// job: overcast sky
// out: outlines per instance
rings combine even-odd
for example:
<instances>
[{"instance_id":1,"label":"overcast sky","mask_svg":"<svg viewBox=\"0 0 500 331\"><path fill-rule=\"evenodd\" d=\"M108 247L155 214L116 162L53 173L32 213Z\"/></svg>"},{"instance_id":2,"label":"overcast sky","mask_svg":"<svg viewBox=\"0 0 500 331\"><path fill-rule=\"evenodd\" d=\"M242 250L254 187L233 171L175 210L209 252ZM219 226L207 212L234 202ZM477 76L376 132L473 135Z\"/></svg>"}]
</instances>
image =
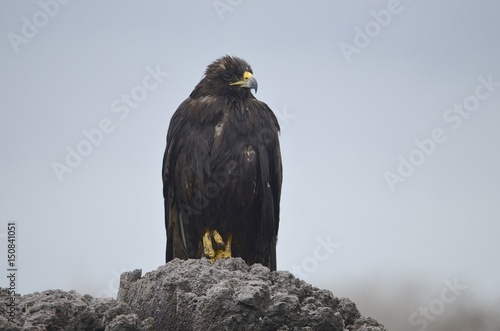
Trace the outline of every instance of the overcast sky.
<instances>
[{"instance_id":1,"label":"overcast sky","mask_svg":"<svg viewBox=\"0 0 500 331\"><path fill-rule=\"evenodd\" d=\"M332 290L336 295L349 297L348 285L384 282L391 284L421 283L437 291L445 286L444 280L456 281L484 300L500 300L500 256L499 241L500 227L500 19L500 2L492 1L303 1L81 1L0 1L0 206L1 266L6 270L7 222L17 222L18 291L24 294L54 288L104 296L116 293L120 272L141 268L146 273L164 264L165 241L161 170L167 127L174 111L199 81L208 63L225 54L241 56L251 64L260 89L255 96L269 105L280 119L284 177L278 250L278 269L290 271L314 285ZM7 278L1 278L0 285L7 286Z\"/></svg>"}]
</instances>

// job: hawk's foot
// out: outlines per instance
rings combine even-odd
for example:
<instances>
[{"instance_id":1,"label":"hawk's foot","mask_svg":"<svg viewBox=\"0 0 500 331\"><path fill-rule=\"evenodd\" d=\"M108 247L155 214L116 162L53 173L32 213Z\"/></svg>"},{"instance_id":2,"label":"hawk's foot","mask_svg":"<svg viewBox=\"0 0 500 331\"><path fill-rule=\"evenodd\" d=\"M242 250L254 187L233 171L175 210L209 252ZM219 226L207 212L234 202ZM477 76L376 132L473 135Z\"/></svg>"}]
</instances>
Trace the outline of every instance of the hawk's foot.
<instances>
[{"instance_id":1,"label":"hawk's foot","mask_svg":"<svg viewBox=\"0 0 500 331\"><path fill-rule=\"evenodd\" d=\"M212 263L216 260L231 257L231 249L232 235L229 235L225 243L222 237L217 230L209 231L208 229L203 236L203 240L204 254Z\"/></svg>"}]
</instances>

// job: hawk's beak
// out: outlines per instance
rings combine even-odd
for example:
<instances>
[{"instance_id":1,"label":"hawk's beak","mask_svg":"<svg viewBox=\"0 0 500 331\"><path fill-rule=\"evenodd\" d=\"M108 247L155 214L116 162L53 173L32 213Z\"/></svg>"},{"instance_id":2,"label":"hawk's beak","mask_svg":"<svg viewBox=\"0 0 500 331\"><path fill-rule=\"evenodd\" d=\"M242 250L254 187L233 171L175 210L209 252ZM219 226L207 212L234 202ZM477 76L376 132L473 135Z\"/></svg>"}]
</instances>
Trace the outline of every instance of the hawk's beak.
<instances>
[{"instance_id":1,"label":"hawk's beak","mask_svg":"<svg viewBox=\"0 0 500 331\"><path fill-rule=\"evenodd\" d=\"M243 74L243 75L241 80L234 83L229 84L234 86L234 85L251 89L254 89L256 93L257 91L258 85L257 81L253 76L253 74L247 71Z\"/></svg>"}]
</instances>

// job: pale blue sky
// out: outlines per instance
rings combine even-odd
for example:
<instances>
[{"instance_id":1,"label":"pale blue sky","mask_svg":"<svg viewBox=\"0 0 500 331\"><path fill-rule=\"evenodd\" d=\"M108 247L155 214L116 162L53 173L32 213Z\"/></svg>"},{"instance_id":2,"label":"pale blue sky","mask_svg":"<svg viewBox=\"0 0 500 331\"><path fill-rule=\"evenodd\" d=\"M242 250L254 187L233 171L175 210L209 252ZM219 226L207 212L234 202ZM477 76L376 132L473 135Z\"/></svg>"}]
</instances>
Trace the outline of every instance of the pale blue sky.
<instances>
[{"instance_id":1,"label":"pale blue sky","mask_svg":"<svg viewBox=\"0 0 500 331\"><path fill-rule=\"evenodd\" d=\"M267 103L280 117L284 176L277 268L303 274L309 283L332 290L335 294L350 297L348 286L390 277L393 283L417 282L439 289L444 279L457 278L479 297L488 300L500 298L500 251L497 239L500 232L500 158L498 150L500 139L500 32L500 2L442 1L437 4L423 1L339 1L295 2L233 1L222 14L213 6L229 1L145 1L72 1L63 5L53 0L0 2L0 154L0 234L5 234L8 220L17 220L19 244L19 289L21 293L57 288L101 295L116 291L116 274L137 268L150 271L164 263L165 236L160 172L166 132L171 115L199 81L208 63L225 54L241 56L251 64L260 87L256 97ZM79 149L89 154L60 181L51 165L55 162L65 165L68 149ZM392 190L383 175L387 172L398 174L400 156L407 160L411 154L419 165ZM428 142L436 128L447 137L427 154L419 152L415 140ZM95 147L81 131L93 132L104 120L106 131ZM347 59L340 45L360 46L360 40L366 43ZM470 111L447 113L465 102ZM453 128L457 115L462 119L460 128ZM133 94L128 106L123 96ZM368 37L358 35L367 29Z\"/></svg>"}]
</instances>

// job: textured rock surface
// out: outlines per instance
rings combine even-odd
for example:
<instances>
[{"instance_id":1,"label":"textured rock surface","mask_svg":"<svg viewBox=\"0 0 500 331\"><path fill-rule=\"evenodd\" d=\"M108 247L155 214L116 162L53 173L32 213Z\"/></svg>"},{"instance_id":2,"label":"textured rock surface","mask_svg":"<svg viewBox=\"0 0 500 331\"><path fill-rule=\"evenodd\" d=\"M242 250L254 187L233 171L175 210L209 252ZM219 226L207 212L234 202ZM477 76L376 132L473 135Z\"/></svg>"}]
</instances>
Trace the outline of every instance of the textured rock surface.
<instances>
[{"instance_id":1,"label":"textured rock surface","mask_svg":"<svg viewBox=\"0 0 500 331\"><path fill-rule=\"evenodd\" d=\"M239 258L216 261L213 265L205 259L184 261L175 260L143 276L140 270L125 273L121 275L120 287L117 300L96 298L71 291L50 290L16 297L16 323L9 323L4 303L0 309L0 330L177 330L181 331L196 330L281 330L382 331L386 329L372 318L361 316L354 303L347 299L339 299L330 292L316 288L283 271L273 272L260 265L248 266ZM5 303L9 300L9 294L3 289L0 293L0 300Z\"/></svg>"}]
</instances>

